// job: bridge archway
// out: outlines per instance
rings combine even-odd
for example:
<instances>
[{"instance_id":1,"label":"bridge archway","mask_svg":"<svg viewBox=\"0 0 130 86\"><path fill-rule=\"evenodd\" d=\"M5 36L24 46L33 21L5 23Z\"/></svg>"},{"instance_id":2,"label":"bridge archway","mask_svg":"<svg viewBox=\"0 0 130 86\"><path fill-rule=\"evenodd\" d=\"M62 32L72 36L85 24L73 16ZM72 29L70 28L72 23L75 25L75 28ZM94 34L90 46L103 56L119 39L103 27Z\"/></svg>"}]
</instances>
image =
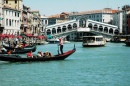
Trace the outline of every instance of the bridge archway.
<instances>
[{"instance_id":1,"label":"bridge archway","mask_svg":"<svg viewBox=\"0 0 130 86\"><path fill-rule=\"evenodd\" d=\"M104 33L108 33L108 27L104 27Z\"/></svg>"},{"instance_id":2,"label":"bridge archway","mask_svg":"<svg viewBox=\"0 0 130 86\"><path fill-rule=\"evenodd\" d=\"M102 32L103 32L103 26L99 26L99 31Z\"/></svg>"},{"instance_id":3,"label":"bridge archway","mask_svg":"<svg viewBox=\"0 0 130 86\"><path fill-rule=\"evenodd\" d=\"M47 35L50 35L51 34L51 30L49 28L47 31Z\"/></svg>"},{"instance_id":4,"label":"bridge archway","mask_svg":"<svg viewBox=\"0 0 130 86\"><path fill-rule=\"evenodd\" d=\"M85 18L81 18L80 20L79 18L79 27L86 27L86 19Z\"/></svg>"},{"instance_id":5,"label":"bridge archway","mask_svg":"<svg viewBox=\"0 0 130 86\"><path fill-rule=\"evenodd\" d=\"M52 28L52 34L56 34L56 29L54 28Z\"/></svg>"},{"instance_id":6,"label":"bridge archway","mask_svg":"<svg viewBox=\"0 0 130 86\"><path fill-rule=\"evenodd\" d=\"M94 30L97 31L98 31L98 27L96 23L94 26Z\"/></svg>"},{"instance_id":7,"label":"bridge archway","mask_svg":"<svg viewBox=\"0 0 130 86\"><path fill-rule=\"evenodd\" d=\"M119 34L119 30L117 28L114 32L114 34L118 35Z\"/></svg>"},{"instance_id":8,"label":"bridge archway","mask_svg":"<svg viewBox=\"0 0 130 86\"><path fill-rule=\"evenodd\" d=\"M73 25L73 28L77 28L77 24L75 22Z\"/></svg>"},{"instance_id":9,"label":"bridge archway","mask_svg":"<svg viewBox=\"0 0 130 86\"><path fill-rule=\"evenodd\" d=\"M61 33L61 27L58 27L57 29L57 33Z\"/></svg>"},{"instance_id":10,"label":"bridge archway","mask_svg":"<svg viewBox=\"0 0 130 86\"><path fill-rule=\"evenodd\" d=\"M90 24L89 22L88 26L92 31L93 26L91 22Z\"/></svg>"},{"instance_id":11,"label":"bridge archway","mask_svg":"<svg viewBox=\"0 0 130 86\"><path fill-rule=\"evenodd\" d=\"M113 34L113 29L111 27L109 30L109 34Z\"/></svg>"},{"instance_id":12,"label":"bridge archway","mask_svg":"<svg viewBox=\"0 0 130 86\"><path fill-rule=\"evenodd\" d=\"M69 23L68 28L68 30L72 30L72 27Z\"/></svg>"},{"instance_id":13,"label":"bridge archway","mask_svg":"<svg viewBox=\"0 0 130 86\"><path fill-rule=\"evenodd\" d=\"M62 32L65 32L67 28L65 27L67 26L63 26L62 28Z\"/></svg>"}]
</instances>

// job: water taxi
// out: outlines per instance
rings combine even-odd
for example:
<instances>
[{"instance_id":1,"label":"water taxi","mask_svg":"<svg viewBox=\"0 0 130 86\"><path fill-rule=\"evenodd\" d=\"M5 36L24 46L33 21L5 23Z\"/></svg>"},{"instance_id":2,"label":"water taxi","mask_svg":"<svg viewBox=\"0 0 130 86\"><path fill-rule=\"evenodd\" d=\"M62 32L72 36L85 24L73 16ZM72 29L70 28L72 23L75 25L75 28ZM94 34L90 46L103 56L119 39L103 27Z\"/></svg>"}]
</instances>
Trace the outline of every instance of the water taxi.
<instances>
[{"instance_id":1,"label":"water taxi","mask_svg":"<svg viewBox=\"0 0 130 86\"><path fill-rule=\"evenodd\" d=\"M82 45L84 47L93 47L104 46L106 43L106 41L104 37L102 36L83 36L83 40Z\"/></svg>"}]
</instances>

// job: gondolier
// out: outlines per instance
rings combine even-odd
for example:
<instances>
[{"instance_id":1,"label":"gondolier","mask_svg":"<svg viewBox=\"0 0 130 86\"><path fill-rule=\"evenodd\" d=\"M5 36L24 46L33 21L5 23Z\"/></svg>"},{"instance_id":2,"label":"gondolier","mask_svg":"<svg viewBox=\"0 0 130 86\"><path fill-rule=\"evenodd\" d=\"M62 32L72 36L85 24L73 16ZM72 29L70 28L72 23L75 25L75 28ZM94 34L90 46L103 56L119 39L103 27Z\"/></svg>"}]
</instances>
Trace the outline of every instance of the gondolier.
<instances>
[{"instance_id":1,"label":"gondolier","mask_svg":"<svg viewBox=\"0 0 130 86\"><path fill-rule=\"evenodd\" d=\"M59 40L60 42L59 41L60 51L62 55L63 53L63 40L60 36Z\"/></svg>"}]
</instances>

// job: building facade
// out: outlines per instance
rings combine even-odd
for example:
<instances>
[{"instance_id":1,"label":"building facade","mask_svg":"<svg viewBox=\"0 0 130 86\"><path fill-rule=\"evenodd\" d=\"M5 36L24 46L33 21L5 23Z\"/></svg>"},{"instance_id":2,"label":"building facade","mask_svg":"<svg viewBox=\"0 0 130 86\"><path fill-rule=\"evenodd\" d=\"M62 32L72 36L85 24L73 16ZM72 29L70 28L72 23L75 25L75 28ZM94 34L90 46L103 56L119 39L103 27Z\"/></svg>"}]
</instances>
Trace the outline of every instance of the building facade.
<instances>
[{"instance_id":1,"label":"building facade","mask_svg":"<svg viewBox=\"0 0 130 86\"><path fill-rule=\"evenodd\" d=\"M33 31L32 34L37 36L40 35L40 28L41 16L39 11L37 9L36 11L32 11L33 17L33 23L32 21L33 27L32 25L33 29L32 27Z\"/></svg>"},{"instance_id":2,"label":"building facade","mask_svg":"<svg viewBox=\"0 0 130 86\"><path fill-rule=\"evenodd\" d=\"M2 9L4 2L4 0L0 0L0 35L2 33L4 28L3 23L3 13Z\"/></svg>"},{"instance_id":3,"label":"building facade","mask_svg":"<svg viewBox=\"0 0 130 86\"><path fill-rule=\"evenodd\" d=\"M21 15L21 11L20 11L16 9L14 9L5 5L4 4L3 9L2 7L4 18L3 16L4 27L3 34L19 34L20 32L20 25L21 25L20 21Z\"/></svg>"},{"instance_id":4,"label":"building facade","mask_svg":"<svg viewBox=\"0 0 130 86\"><path fill-rule=\"evenodd\" d=\"M44 16L41 16L40 29L41 34L44 34L45 36L45 31L47 25L48 27L48 17Z\"/></svg>"},{"instance_id":5,"label":"building facade","mask_svg":"<svg viewBox=\"0 0 130 86\"><path fill-rule=\"evenodd\" d=\"M126 9L128 10L127 15L127 19L126 17L127 23L127 34L129 34L130 36L130 9Z\"/></svg>"},{"instance_id":6,"label":"building facade","mask_svg":"<svg viewBox=\"0 0 130 86\"><path fill-rule=\"evenodd\" d=\"M120 11L116 12L113 16L113 20L112 24L118 26L119 30L119 33L122 34L123 34L123 11Z\"/></svg>"},{"instance_id":7,"label":"building facade","mask_svg":"<svg viewBox=\"0 0 130 86\"><path fill-rule=\"evenodd\" d=\"M21 28L20 26L21 33L22 33L26 34L28 30L28 10L30 8L24 5L23 6L22 14L21 18L22 16L21 21Z\"/></svg>"},{"instance_id":8,"label":"building facade","mask_svg":"<svg viewBox=\"0 0 130 86\"><path fill-rule=\"evenodd\" d=\"M105 23L112 24L113 18L113 14L119 10L114 10L110 8L105 8L101 10L95 10L83 12L72 12L69 16L69 20L72 20L77 18L81 18L81 17L85 19L88 19L96 21Z\"/></svg>"},{"instance_id":9,"label":"building facade","mask_svg":"<svg viewBox=\"0 0 130 86\"><path fill-rule=\"evenodd\" d=\"M7 5L11 6L10 7L14 9L21 10L23 9L23 0L4 0L4 4Z\"/></svg>"}]
</instances>

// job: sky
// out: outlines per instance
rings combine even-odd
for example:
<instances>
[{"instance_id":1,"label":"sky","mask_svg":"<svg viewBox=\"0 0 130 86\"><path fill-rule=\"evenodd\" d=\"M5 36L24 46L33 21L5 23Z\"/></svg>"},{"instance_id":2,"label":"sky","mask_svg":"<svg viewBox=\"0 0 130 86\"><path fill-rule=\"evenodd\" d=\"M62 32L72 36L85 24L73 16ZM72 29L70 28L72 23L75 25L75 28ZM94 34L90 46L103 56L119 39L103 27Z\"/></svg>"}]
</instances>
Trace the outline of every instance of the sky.
<instances>
[{"instance_id":1,"label":"sky","mask_svg":"<svg viewBox=\"0 0 130 86\"><path fill-rule=\"evenodd\" d=\"M26 6L30 7L32 11L33 10L39 10L41 15L49 16L62 13L63 12L80 12L87 11L96 10L100 10L104 8L107 8L118 9L119 6L121 10L122 6L126 5L130 5L130 0L23 0L23 4Z\"/></svg>"}]
</instances>

